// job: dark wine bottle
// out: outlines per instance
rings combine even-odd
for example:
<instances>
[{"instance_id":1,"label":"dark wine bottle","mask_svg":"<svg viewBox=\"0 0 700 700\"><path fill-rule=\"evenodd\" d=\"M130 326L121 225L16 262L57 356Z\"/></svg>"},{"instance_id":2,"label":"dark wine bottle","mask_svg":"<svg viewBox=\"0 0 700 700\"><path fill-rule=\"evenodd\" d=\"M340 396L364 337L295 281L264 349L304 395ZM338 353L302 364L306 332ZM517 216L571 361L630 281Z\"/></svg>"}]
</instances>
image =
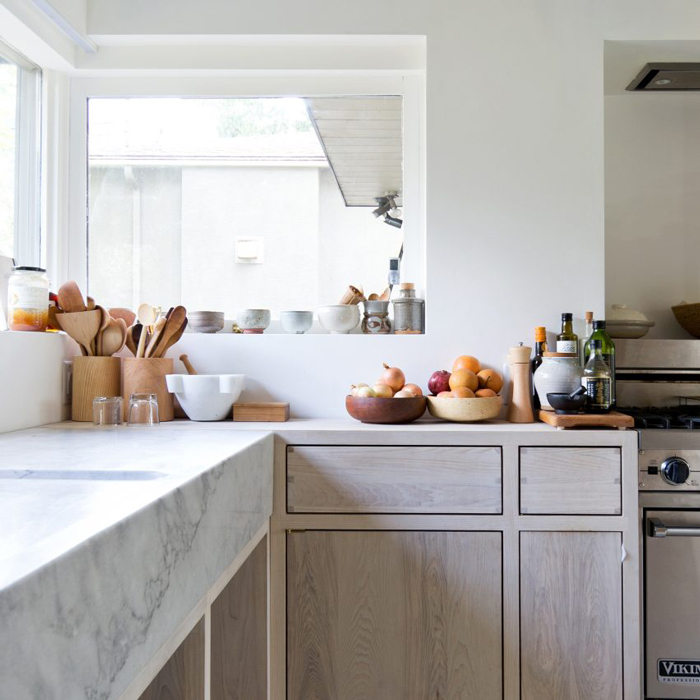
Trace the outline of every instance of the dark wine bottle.
<instances>
[{"instance_id":1,"label":"dark wine bottle","mask_svg":"<svg viewBox=\"0 0 700 700\"><path fill-rule=\"evenodd\" d=\"M614 407L616 402L615 371L616 364L615 357L615 343L606 331L606 322L603 320L595 320L593 324L593 332L585 344L584 351L584 359L587 364L591 354L591 341L596 340L601 341L601 355L611 371L611 406Z\"/></svg>"},{"instance_id":2,"label":"dark wine bottle","mask_svg":"<svg viewBox=\"0 0 700 700\"><path fill-rule=\"evenodd\" d=\"M531 363L531 371L534 379L534 374L537 369L542 363L542 356L544 352L547 352L546 335L546 327L535 327L535 343L534 356ZM539 397L534 387L534 380L533 378L532 386L534 406L537 411L541 408Z\"/></svg>"},{"instance_id":3,"label":"dark wine bottle","mask_svg":"<svg viewBox=\"0 0 700 700\"><path fill-rule=\"evenodd\" d=\"M561 332L557 337L557 346L556 353L578 354L578 337L573 330L573 315L570 313L562 313L562 326Z\"/></svg>"}]
</instances>

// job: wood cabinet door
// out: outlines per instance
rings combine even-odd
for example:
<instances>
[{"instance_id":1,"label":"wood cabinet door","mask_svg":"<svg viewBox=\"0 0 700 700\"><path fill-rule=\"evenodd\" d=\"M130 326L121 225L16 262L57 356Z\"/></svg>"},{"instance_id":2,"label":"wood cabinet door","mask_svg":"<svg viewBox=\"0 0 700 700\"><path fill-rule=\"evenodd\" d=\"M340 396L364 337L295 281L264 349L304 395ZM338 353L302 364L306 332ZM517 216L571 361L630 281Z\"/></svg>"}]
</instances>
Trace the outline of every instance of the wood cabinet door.
<instances>
[{"instance_id":1,"label":"wood cabinet door","mask_svg":"<svg viewBox=\"0 0 700 700\"><path fill-rule=\"evenodd\" d=\"M623 700L622 663L622 597L621 532L521 532L521 569L520 615L521 621L521 700Z\"/></svg>"},{"instance_id":2,"label":"wood cabinet door","mask_svg":"<svg viewBox=\"0 0 700 700\"><path fill-rule=\"evenodd\" d=\"M502 645L502 537L500 532L450 532L306 531L287 534L287 700L488 700L501 700L503 680Z\"/></svg>"}]
</instances>

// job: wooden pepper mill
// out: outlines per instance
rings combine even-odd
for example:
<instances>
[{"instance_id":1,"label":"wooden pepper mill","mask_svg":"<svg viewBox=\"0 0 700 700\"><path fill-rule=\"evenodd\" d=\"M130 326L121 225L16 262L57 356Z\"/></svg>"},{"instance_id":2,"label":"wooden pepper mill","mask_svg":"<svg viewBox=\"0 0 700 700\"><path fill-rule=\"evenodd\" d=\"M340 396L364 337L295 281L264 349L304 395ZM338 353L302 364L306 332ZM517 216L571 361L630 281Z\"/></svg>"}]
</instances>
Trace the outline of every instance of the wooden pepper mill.
<instances>
[{"instance_id":1,"label":"wooden pepper mill","mask_svg":"<svg viewBox=\"0 0 700 700\"><path fill-rule=\"evenodd\" d=\"M533 408L531 386L531 368L530 359L532 348L521 344L510 349L508 360L511 376L512 393L507 412L507 421L515 423L535 423Z\"/></svg>"}]
</instances>

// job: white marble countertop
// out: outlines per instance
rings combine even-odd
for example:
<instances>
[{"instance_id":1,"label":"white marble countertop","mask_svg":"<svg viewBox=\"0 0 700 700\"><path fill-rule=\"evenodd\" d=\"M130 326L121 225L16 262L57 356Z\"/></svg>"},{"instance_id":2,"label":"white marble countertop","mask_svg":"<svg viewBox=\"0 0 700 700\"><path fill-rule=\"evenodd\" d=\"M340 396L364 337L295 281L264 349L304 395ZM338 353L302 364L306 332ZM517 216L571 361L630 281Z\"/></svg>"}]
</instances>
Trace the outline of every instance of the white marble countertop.
<instances>
[{"instance_id":1,"label":"white marble countertop","mask_svg":"<svg viewBox=\"0 0 700 700\"><path fill-rule=\"evenodd\" d=\"M271 515L273 442L270 432L257 430L211 431L191 422L146 428L97 429L85 424L62 424L0 435L0 650L1 700L88 698L96 700L118 697Z\"/></svg>"}]
</instances>

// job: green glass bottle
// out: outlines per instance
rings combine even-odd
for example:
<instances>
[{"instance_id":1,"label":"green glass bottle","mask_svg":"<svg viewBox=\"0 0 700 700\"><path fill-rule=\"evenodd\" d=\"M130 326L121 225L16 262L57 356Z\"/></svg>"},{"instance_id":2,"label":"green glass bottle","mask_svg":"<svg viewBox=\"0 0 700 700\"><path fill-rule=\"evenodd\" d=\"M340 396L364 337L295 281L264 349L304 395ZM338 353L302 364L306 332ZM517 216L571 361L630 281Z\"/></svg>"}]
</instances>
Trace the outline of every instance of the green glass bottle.
<instances>
[{"instance_id":1,"label":"green glass bottle","mask_svg":"<svg viewBox=\"0 0 700 700\"><path fill-rule=\"evenodd\" d=\"M590 339L590 357L583 371L582 383L588 396L587 411L595 413L603 413L609 411L611 407L611 390L612 380L611 371L602 356L602 341L597 339Z\"/></svg>"},{"instance_id":2,"label":"green glass bottle","mask_svg":"<svg viewBox=\"0 0 700 700\"><path fill-rule=\"evenodd\" d=\"M611 406L614 407L616 402L615 371L616 366L615 357L615 345L612 339L608 334L606 330L606 322L603 320L597 320L593 322L593 333L586 342L584 348L584 363L587 363L591 354L590 344L592 340L600 340L602 344L601 353L604 360L610 369L612 382L611 385Z\"/></svg>"}]
</instances>

